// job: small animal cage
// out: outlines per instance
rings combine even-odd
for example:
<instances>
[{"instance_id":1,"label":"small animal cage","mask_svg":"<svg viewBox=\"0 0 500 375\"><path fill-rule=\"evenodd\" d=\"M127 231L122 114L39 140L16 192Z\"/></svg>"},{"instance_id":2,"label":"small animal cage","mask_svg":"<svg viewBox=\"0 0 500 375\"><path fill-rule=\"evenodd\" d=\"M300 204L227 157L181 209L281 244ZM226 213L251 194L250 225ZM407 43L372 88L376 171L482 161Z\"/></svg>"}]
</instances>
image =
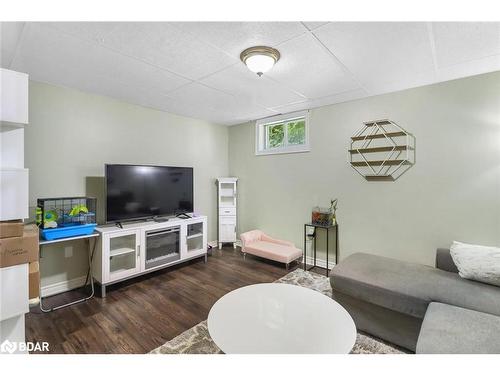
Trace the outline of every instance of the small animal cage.
<instances>
[{"instance_id":1,"label":"small animal cage","mask_svg":"<svg viewBox=\"0 0 500 375\"><path fill-rule=\"evenodd\" d=\"M37 200L36 217L36 221L38 226L41 230L42 237L46 240L53 240L63 238L86 235L92 234L96 226L96 198L86 197L67 197L63 198L46 198Z\"/></svg>"}]
</instances>

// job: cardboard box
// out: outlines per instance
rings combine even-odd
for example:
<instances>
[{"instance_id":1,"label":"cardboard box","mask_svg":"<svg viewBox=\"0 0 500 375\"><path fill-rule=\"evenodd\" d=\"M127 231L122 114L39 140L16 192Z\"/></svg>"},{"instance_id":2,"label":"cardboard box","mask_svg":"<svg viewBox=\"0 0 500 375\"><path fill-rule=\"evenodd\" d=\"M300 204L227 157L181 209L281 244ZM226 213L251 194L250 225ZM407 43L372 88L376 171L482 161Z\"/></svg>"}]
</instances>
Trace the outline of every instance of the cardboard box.
<instances>
[{"instance_id":1,"label":"cardboard box","mask_svg":"<svg viewBox=\"0 0 500 375\"><path fill-rule=\"evenodd\" d=\"M37 261L29 264L29 297L30 301L31 299L39 297L40 283L40 281L39 262Z\"/></svg>"},{"instance_id":2,"label":"cardboard box","mask_svg":"<svg viewBox=\"0 0 500 375\"><path fill-rule=\"evenodd\" d=\"M0 239L0 268L7 267L19 264L26 263L37 262L39 257L39 237L38 228L34 225L26 225L24 228L22 237L13 237Z\"/></svg>"},{"instance_id":3,"label":"cardboard box","mask_svg":"<svg viewBox=\"0 0 500 375\"><path fill-rule=\"evenodd\" d=\"M1 221L0 224L0 239L5 238L16 237L20 237L23 235L23 231L24 225L22 221L23 220L12 220L8 221Z\"/></svg>"},{"instance_id":4,"label":"cardboard box","mask_svg":"<svg viewBox=\"0 0 500 375\"><path fill-rule=\"evenodd\" d=\"M28 262L39 262L39 230L37 226L33 224L24 226L23 239L23 246L28 252Z\"/></svg>"},{"instance_id":5,"label":"cardboard box","mask_svg":"<svg viewBox=\"0 0 500 375\"><path fill-rule=\"evenodd\" d=\"M39 261L35 261L37 262L33 262L29 263L29 273L35 273L39 272Z\"/></svg>"}]
</instances>

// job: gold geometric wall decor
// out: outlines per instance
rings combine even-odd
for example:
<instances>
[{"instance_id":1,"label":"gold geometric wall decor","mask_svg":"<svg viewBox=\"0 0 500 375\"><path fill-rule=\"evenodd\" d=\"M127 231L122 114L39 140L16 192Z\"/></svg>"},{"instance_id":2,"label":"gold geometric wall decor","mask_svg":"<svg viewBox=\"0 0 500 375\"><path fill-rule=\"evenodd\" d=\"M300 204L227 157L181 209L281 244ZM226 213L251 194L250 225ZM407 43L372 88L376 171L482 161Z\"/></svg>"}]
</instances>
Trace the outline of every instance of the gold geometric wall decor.
<instances>
[{"instance_id":1,"label":"gold geometric wall decor","mask_svg":"<svg viewBox=\"0 0 500 375\"><path fill-rule=\"evenodd\" d=\"M349 152L349 161L351 166L362 176L369 181L394 181L415 164L415 146L416 140L414 136L392 121L387 119L371 121L364 122L362 128L351 137Z\"/></svg>"}]
</instances>

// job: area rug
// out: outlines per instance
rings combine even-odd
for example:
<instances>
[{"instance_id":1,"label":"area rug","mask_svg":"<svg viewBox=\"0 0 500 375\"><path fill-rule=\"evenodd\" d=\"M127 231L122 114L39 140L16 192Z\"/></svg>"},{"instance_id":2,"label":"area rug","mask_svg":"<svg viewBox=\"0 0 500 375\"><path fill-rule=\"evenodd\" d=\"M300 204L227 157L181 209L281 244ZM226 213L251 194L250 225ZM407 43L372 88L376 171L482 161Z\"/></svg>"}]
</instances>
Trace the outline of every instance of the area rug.
<instances>
[{"instance_id":1,"label":"area rug","mask_svg":"<svg viewBox=\"0 0 500 375\"><path fill-rule=\"evenodd\" d=\"M222 354L222 352L212 340L209 334L206 319L168 342L150 352L150 354ZM274 282L297 285L315 290L330 297L332 296L332 290L328 278L322 275L300 269L297 269ZM358 332L356 342L350 354L404 354L405 352L401 349L393 346L383 341L362 333Z\"/></svg>"}]
</instances>

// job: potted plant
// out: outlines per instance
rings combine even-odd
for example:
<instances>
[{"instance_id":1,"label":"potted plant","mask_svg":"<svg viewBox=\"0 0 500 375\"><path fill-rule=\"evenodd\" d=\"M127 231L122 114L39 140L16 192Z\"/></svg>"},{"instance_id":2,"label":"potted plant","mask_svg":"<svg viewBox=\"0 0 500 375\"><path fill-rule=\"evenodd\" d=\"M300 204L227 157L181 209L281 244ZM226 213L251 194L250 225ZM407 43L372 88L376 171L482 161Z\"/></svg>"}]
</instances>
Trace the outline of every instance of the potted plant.
<instances>
[{"instance_id":1,"label":"potted plant","mask_svg":"<svg viewBox=\"0 0 500 375\"><path fill-rule=\"evenodd\" d=\"M336 223L336 212L337 208L338 200L337 198L333 199L332 198L329 210L330 214L330 223L331 225L335 225Z\"/></svg>"},{"instance_id":2,"label":"potted plant","mask_svg":"<svg viewBox=\"0 0 500 375\"><path fill-rule=\"evenodd\" d=\"M329 208L314 207L312 213L312 224L329 225L336 225L336 214L338 199L331 199L331 203Z\"/></svg>"}]
</instances>

